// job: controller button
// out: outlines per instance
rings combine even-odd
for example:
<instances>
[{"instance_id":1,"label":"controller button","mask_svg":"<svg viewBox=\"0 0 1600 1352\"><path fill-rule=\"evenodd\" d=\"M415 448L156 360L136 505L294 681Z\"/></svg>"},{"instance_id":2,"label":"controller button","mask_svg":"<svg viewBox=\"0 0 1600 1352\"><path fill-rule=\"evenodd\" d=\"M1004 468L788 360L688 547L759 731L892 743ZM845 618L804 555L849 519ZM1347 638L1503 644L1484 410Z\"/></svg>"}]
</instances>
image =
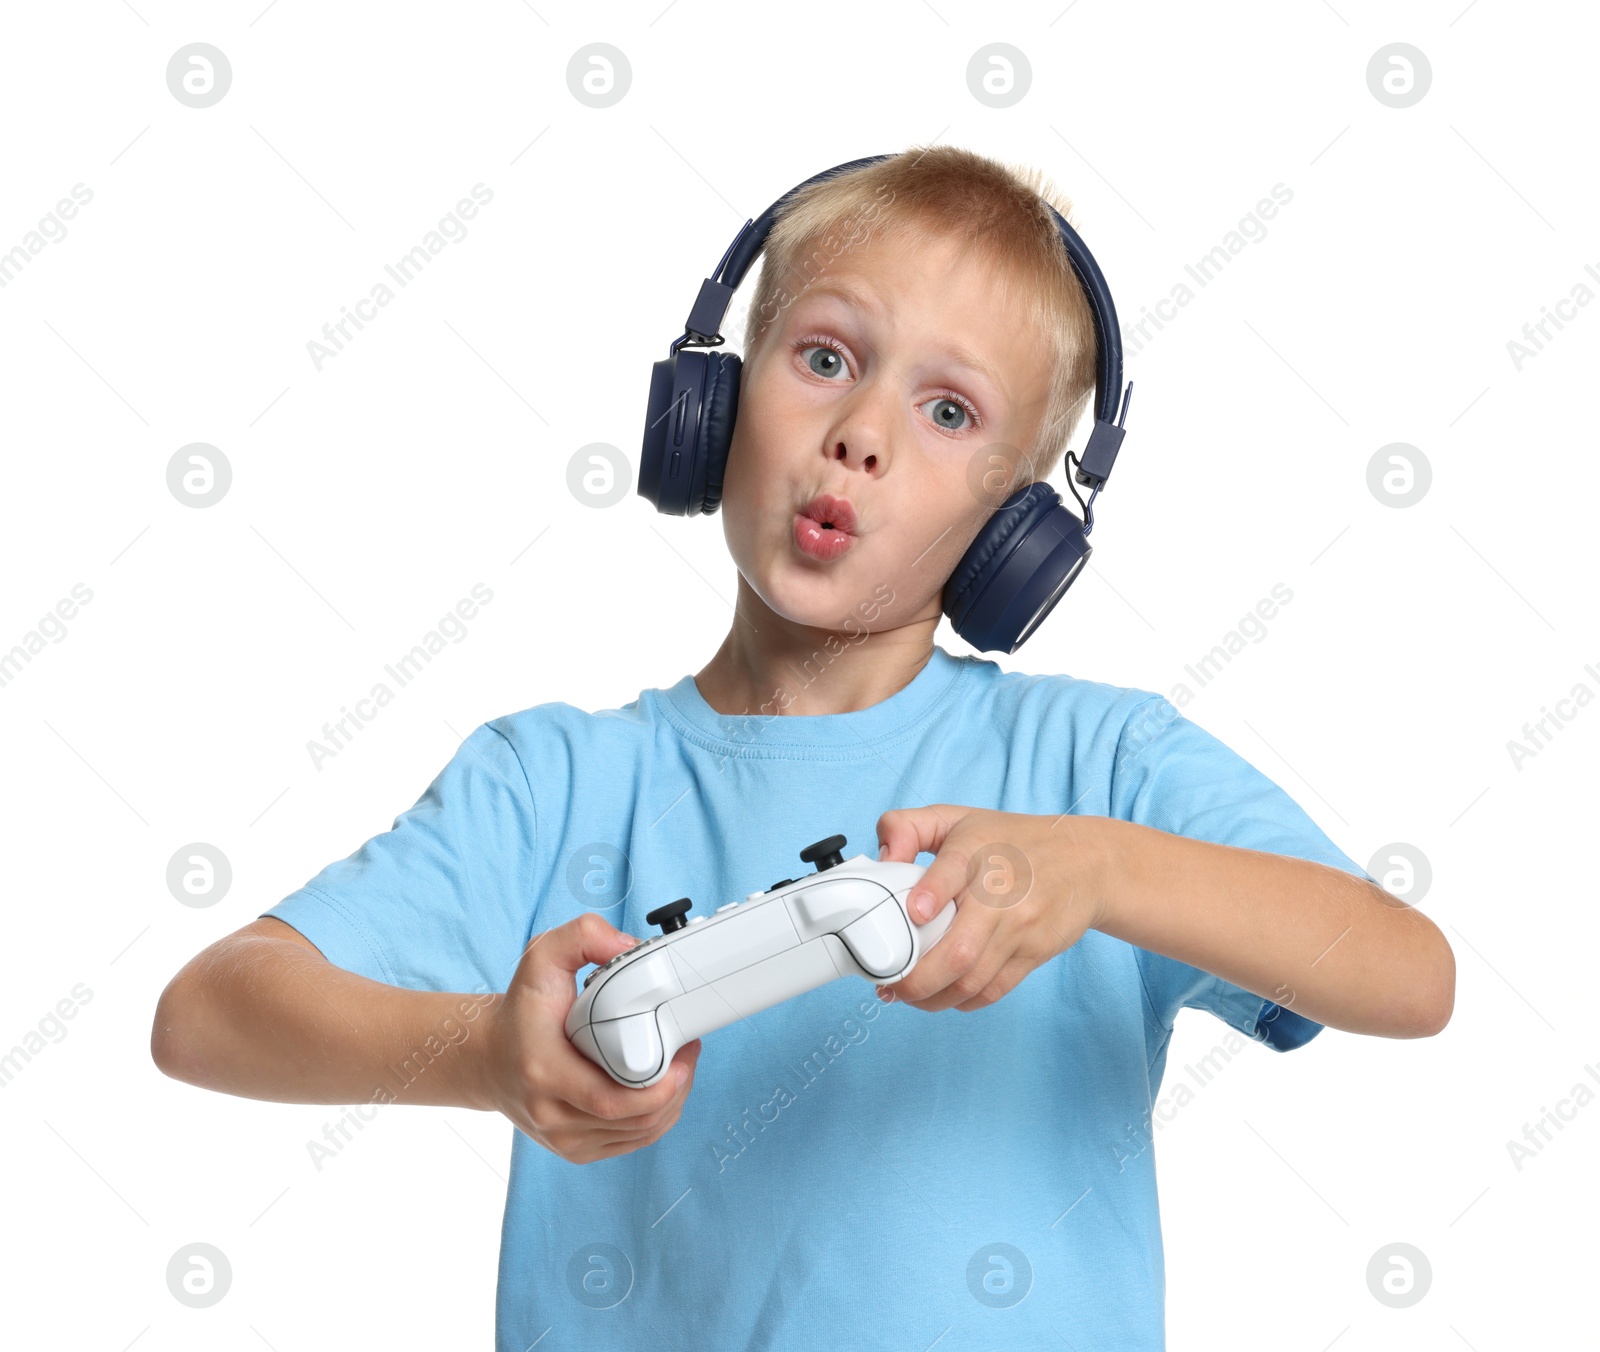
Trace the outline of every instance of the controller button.
<instances>
[{"instance_id":1,"label":"controller button","mask_svg":"<svg viewBox=\"0 0 1600 1352\"><path fill-rule=\"evenodd\" d=\"M769 893L777 891L780 888L790 885L795 879L786 878L778 881L771 884L767 890Z\"/></svg>"},{"instance_id":2,"label":"controller button","mask_svg":"<svg viewBox=\"0 0 1600 1352\"><path fill-rule=\"evenodd\" d=\"M716 915L733 909L737 909L740 903L736 902L730 902L716 909ZM748 894L746 899L751 900L763 895L761 892Z\"/></svg>"},{"instance_id":3,"label":"controller button","mask_svg":"<svg viewBox=\"0 0 1600 1352\"><path fill-rule=\"evenodd\" d=\"M652 910L646 916L646 924L660 925L663 936L685 927L686 923L684 916L692 907L691 898L683 897Z\"/></svg>"},{"instance_id":4,"label":"controller button","mask_svg":"<svg viewBox=\"0 0 1600 1352\"><path fill-rule=\"evenodd\" d=\"M810 845L800 851L800 858L803 863L816 863L818 873L842 864L843 860L841 852L847 842L845 835L834 835Z\"/></svg>"}]
</instances>

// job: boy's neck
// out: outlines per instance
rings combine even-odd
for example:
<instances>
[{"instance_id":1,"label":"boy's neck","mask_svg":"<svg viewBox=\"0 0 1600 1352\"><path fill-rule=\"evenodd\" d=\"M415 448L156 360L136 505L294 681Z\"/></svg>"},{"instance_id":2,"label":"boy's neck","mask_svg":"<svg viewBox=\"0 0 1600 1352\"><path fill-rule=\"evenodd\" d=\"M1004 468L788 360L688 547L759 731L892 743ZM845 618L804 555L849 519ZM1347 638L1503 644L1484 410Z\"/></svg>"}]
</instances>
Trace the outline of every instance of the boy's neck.
<instances>
[{"instance_id":1,"label":"boy's neck","mask_svg":"<svg viewBox=\"0 0 1600 1352\"><path fill-rule=\"evenodd\" d=\"M939 615L871 633L865 621L837 631L795 624L774 613L739 577L735 622L712 660L694 677L700 695L715 712L729 717L749 714L818 715L858 711L874 706L905 688L924 668L932 656Z\"/></svg>"}]
</instances>

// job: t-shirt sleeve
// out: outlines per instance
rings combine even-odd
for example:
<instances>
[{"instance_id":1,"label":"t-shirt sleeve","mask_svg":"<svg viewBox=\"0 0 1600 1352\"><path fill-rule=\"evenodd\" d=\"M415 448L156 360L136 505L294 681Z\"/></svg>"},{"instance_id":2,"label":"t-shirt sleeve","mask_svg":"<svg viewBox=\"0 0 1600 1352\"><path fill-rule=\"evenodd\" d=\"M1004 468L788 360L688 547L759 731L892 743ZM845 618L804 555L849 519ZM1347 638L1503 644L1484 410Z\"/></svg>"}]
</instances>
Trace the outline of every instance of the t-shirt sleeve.
<instances>
[{"instance_id":1,"label":"t-shirt sleeve","mask_svg":"<svg viewBox=\"0 0 1600 1352\"><path fill-rule=\"evenodd\" d=\"M1119 734L1112 774L1111 815L1191 838L1315 861L1361 877L1369 876L1336 846L1282 788L1224 744L1179 713L1164 697L1156 695L1136 706ZM1302 1046L1325 1026L1191 965L1136 947L1135 954L1152 1014L1169 1032L1181 1007L1204 1008L1243 1033L1281 1052Z\"/></svg>"},{"instance_id":2,"label":"t-shirt sleeve","mask_svg":"<svg viewBox=\"0 0 1600 1352\"><path fill-rule=\"evenodd\" d=\"M468 737L414 805L348 857L332 863L266 913L300 930L334 965L385 983L414 989L476 992L505 990L530 935L535 914L536 820L531 786L513 746L492 724L482 724Z\"/></svg>"}]
</instances>

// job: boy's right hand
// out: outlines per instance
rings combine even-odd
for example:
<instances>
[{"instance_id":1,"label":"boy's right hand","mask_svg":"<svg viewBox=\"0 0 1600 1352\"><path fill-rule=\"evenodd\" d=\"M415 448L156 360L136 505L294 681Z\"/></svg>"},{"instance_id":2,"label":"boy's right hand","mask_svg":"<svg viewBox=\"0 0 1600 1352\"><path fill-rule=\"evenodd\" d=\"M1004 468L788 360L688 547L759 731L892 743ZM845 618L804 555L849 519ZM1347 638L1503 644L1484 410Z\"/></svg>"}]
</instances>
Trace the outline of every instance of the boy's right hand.
<instances>
[{"instance_id":1,"label":"boy's right hand","mask_svg":"<svg viewBox=\"0 0 1600 1352\"><path fill-rule=\"evenodd\" d=\"M576 998L576 973L587 964L604 962L638 942L590 912L535 936L525 952L505 994L488 1011L486 1054L489 1096L493 1106L536 1142L570 1162L580 1164L626 1153L655 1142L676 1123L691 1086L702 1043L697 1039L683 1046L674 1057L674 1066L658 1083L643 1089L620 1085L574 1047L565 1032L565 1020Z\"/></svg>"}]
</instances>

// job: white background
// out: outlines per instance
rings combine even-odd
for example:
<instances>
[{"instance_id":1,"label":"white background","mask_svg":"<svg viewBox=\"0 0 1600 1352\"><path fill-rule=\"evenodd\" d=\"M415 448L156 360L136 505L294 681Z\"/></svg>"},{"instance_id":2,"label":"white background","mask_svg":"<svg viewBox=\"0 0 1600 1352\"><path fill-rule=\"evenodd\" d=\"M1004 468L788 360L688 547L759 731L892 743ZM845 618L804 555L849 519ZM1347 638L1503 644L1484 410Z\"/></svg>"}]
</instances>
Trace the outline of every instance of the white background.
<instances>
[{"instance_id":1,"label":"white background","mask_svg":"<svg viewBox=\"0 0 1600 1352\"><path fill-rule=\"evenodd\" d=\"M82 582L94 598L0 693L6 912L0 1051L20 1041L80 982L93 997L0 1092L7 1341L109 1349L487 1346L510 1128L498 1117L424 1108L388 1108L319 1172L306 1146L340 1110L229 1099L162 1078L147 1055L154 1000L181 963L392 823L481 721L548 700L611 708L703 666L728 628L735 578L718 522L661 517L636 496L596 511L567 492L567 462L592 441L637 457L648 374L739 225L828 165L938 140L1043 169L1067 195L1130 325L1280 182L1294 201L1127 365L1136 389L1116 479L1098 503L1094 563L1009 668L1167 691L1278 582L1295 599L1184 711L1284 786L1355 860L1403 842L1432 866L1423 908L1445 929L1459 962L1455 1018L1437 1039L1394 1042L1331 1031L1289 1056L1250 1046L1158 1132L1172 1347L1511 1348L1594 1335L1592 1228L1600 1106L1588 1106L1519 1171L1506 1144L1600 1066L1592 997L1595 704L1517 769L1506 743L1579 682L1600 692L1592 546L1596 439L1589 404L1600 317L1592 304L1518 371L1506 344L1600 265L1594 154L1596 22L1577 5L1331 4L692 6L187 4L8 5L0 54L0 251L18 245L78 182L94 199L0 291L0 651ZM478 582L494 591L468 632L320 771L305 745ZM306 347L479 182L494 192L467 232L318 372ZM167 1259L193 1240L217 1245L234 1269L224 1301L192 1311L167 1292ZM167 862L188 842L213 843L232 863L231 890L208 910L180 906L166 885ZM187 108L166 87L168 58L196 40L227 53L233 85L211 108ZM174 451L197 440L222 449L234 481L215 507L183 506L165 482ZM1027 97L995 110L968 92L968 59L991 41L1022 49L1033 69ZM1413 107L1387 108L1367 88L1368 58L1393 41L1425 51L1433 83ZM1395 1241L1421 1248L1433 1271L1424 1300L1392 1310L1368 1291L1368 1260ZM568 60L592 41L624 51L633 83L612 108L588 108L568 91ZM1433 469L1426 497L1398 510L1368 490L1367 463L1388 442L1417 446ZM1228 1030L1195 1012L1178 1022L1167 1087Z\"/></svg>"}]
</instances>

